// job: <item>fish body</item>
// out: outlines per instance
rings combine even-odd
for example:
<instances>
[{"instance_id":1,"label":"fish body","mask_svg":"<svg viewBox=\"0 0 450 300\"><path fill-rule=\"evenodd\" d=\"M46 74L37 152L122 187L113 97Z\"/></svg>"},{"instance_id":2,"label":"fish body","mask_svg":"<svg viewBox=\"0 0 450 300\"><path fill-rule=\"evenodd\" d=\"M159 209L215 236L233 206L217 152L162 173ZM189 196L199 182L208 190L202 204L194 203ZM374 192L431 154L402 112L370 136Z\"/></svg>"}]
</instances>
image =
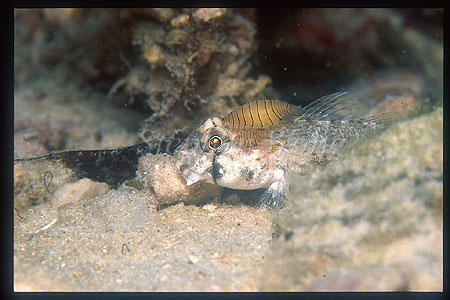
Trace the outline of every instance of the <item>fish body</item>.
<instances>
[{"instance_id":1,"label":"fish body","mask_svg":"<svg viewBox=\"0 0 450 300\"><path fill-rule=\"evenodd\" d=\"M231 112L223 118L217 117L208 118L186 138L185 142L176 149L174 154L177 168L181 171L188 185L200 181L204 181L232 189L249 190L267 188L260 198L260 205L274 207L282 205L287 191L288 176L293 172L301 173L313 164L325 164L335 156L337 150L342 149L348 141L375 132L393 119L394 115L380 115L366 118L358 116L358 99L348 91L325 96L302 108L282 102L270 100L258 100L245 104Z\"/></svg>"}]
</instances>

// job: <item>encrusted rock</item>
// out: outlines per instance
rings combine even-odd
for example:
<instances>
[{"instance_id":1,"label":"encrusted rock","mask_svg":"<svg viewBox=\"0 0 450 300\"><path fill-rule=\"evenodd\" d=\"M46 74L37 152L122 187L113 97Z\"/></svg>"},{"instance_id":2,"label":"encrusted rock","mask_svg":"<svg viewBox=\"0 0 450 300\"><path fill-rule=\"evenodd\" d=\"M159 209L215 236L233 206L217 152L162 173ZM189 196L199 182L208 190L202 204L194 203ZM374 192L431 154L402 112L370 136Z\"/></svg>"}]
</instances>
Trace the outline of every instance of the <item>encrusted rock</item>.
<instances>
[{"instance_id":1,"label":"encrusted rock","mask_svg":"<svg viewBox=\"0 0 450 300\"><path fill-rule=\"evenodd\" d=\"M148 155L141 158L138 171L138 178L144 183L144 187L154 192L157 197L156 201L158 205L167 204L171 204L180 201L190 204L197 204L213 202L221 198L222 188L216 185L205 183L197 183L187 186L185 180L176 168L172 156L161 155Z\"/></svg>"}]
</instances>

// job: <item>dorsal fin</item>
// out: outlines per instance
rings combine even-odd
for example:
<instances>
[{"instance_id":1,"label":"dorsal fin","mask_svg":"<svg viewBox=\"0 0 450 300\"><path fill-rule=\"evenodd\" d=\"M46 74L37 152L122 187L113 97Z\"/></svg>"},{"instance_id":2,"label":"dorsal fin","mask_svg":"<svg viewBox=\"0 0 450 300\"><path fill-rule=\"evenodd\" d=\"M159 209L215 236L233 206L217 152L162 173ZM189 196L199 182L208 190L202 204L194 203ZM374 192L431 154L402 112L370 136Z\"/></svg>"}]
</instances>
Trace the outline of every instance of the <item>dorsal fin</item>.
<instances>
[{"instance_id":1,"label":"dorsal fin","mask_svg":"<svg viewBox=\"0 0 450 300\"><path fill-rule=\"evenodd\" d=\"M267 129L278 124L286 116L295 113L298 109L294 106L283 102L272 100L254 100L239 107L228 114L223 121L224 127L229 127L235 129Z\"/></svg>"},{"instance_id":2,"label":"dorsal fin","mask_svg":"<svg viewBox=\"0 0 450 300\"><path fill-rule=\"evenodd\" d=\"M329 120L348 120L357 117L357 112L356 110L359 106L359 101L357 97L353 94L347 91L345 92L339 92L327 95L320 98L309 104L301 109L300 112L301 118L305 119L314 120L320 120L324 121Z\"/></svg>"},{"instance_id":3,"label":"dorsal fin","mask_svg":"<svg viewBox=\"0 0 450 300\"><path fill-rule=\"evenodd\" d=\"M278 125L285 118L290 115L297 115L300 111L296 106L286 103L274 100L254 100L239 107L231 112L224 118L223 123L224 127L233 130L236 134L234 141L235 142L244 147L253 147L259 144L263 140L268 138L268 130L273 127Z\"/></svg>"}]
</instances>

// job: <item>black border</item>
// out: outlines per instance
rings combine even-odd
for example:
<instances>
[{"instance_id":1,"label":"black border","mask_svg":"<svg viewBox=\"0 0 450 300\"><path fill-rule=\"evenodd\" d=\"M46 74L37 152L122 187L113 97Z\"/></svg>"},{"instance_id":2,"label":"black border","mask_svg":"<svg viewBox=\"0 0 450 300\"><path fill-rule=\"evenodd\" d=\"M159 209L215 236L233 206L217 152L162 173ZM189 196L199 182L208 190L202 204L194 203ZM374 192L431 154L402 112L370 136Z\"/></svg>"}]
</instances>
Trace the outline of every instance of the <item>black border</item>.
<instances>
[{"instance_id":1,"label":"black border","mask_svg":"<svg viewBox=\"0 0 450 300\"><path fill-rule=\"evenodd\" d=\"M447 201L448 191L446 182L448 178L448 141L447 120L448 106L448 54L448 24L449 14L444 1L341 1L337 2L329 1L303 1L295 3L295 6L304 7L368 7L379 8L383 7L434 8L444 8L444 172L443 176L444 184L444 279L444 293L391 292L361 293L108 293L13 293L13 286L13 232L13 167L13 101L14 97L13 86L14 59L13 32L14 25L13 21L15 8L72 7L211 7L258 7L283 6L283 2L275 1L176 1L172 0L162 1L52 1L35 1L19 0L17 1L8 1L1 6L2 44L3 51L2 70L4 75L1 81L2 98L0 102L2 115L1 124L3 138L2 149L6 164L2 165L3 176L2 181L3 186L2 195L8 197L2 197L2 239L1 256L3 260L0 276L2 291L7 298L29 298L38 299L61 298L91 298L104 297L109 299L150 297L165 298L191 297L195 299L204 297L223 298L240 297L257 298L280 297L284 298L301 297L320 299L341 297L343 299L359 297L378 299L382 297L395 298L443 299L448 298L448 278L447 274L448 256L448 205ZM286 2L290 7L294 2Z\"/></svg>"}]
</instances>

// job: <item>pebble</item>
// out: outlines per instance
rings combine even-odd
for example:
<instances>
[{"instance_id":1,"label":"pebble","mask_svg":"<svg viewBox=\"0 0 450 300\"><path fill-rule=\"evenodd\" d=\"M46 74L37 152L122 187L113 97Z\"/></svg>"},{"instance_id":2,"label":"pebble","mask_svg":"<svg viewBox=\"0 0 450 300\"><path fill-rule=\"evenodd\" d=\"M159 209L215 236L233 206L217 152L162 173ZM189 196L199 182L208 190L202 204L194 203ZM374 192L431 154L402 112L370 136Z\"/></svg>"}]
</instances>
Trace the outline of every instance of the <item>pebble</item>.
<instances>
[{"instance_id":1,"label":"pebble","mask_svg":"<svg viewBox=\"0 0 450 300\"><path fill-rule=\"evenodd\" d=\"M184 14L181 14L171 20L171 26L179 28L179 27L183 27L186 26L189 20L189 16Z\"/></svg>"},{"instance_id":2,"label":"pebble","mask_svg":"<svg viewBox=\"0 0 450 300\"><path fill-rule=\"evenodd\" d=\"M205 22L207 22L211 20L212 19L217 18L222 16L227 12L227 8L201 8L194 12L194 17Z\"/></svg>"},{"instance_id":3,"label":"pebble","mask_svg":"<svg viewBox=\"0 0 450 300\"><path fill-rule=\"evenodd\" d=\"M95 182L88 178L84 178L76 182L66 184L62 187L56 191L51 200L54 207L60 207L66 204L70 203L74 203L79 201L83 199L90 199L96 196L106 193L109 189L108 183Z\"/></svg>"},{"instance_id":4,"label":"pebble","mask_svg":"<svg viewBox=\"0 0 450 300\"><path fill-rule=\"evenodd\" d=\"M199 262L200 258L196 256L190 255L189 258L190 261L194 264L198 262Z\"/></svg>"},{"instance_id":5,"label":"pebble","mask_svg":"<svg viewBox=\"0 0 450 300\"><path fill-rule=\"evenodd\" d=\"M203 208L204 209L210 212L212 212L216 210L217 206L218 205L208 204L206 205L204 205Z\"/></svg>"}]
</instances>

